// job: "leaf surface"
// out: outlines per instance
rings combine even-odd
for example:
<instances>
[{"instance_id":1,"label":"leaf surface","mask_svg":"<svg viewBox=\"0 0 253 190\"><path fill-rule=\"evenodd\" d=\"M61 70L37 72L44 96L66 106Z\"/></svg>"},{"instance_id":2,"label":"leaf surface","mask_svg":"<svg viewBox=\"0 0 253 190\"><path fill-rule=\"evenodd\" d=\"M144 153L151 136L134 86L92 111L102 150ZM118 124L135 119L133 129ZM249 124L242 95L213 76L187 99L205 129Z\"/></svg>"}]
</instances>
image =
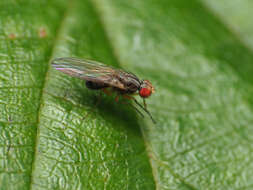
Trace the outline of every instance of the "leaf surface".
<instances>
[{"instance_id":1,"label":"leaf surface","mask_svg":"<svg viewBox=\"0 0 253 190\"><path fill-rule=\"evenodd\" d=\"M252 87L253 55L251 49L250 24L238 22L238 27L226 14L222 14L222 2L174 0L168 2L164 0L128 1L97 0L85 1L80 0L70 1L59 0L49 1L9 1L5 0L0 2L0 144L0 189L156 189L251 189L253 184L252 145L253 137L252 122ZM141 78L151 80L157 92L148 99L148 108L158 122L155 126L148 117L141 118L128 106L114 103L114 97L108 97L87 89L84 81L63 74L53 69L50 65L51 58L66 56L92 59L136 73ZM232 17L242 21L243 16L238 12ZM244 1L237 6L247 7L248 2ZM236 9L230 6L230 14Z\"/></svg>"},{"instance_id":2,"label":"leaf surface","mask_svg":"<svg viewBox=\"0 0 253 190\"><path fill-rule=\"evenodd\" d=\"M32 1L11 1L5 0L0 2L0 189L29 189L32 170L32 164L34 156L36 133L38 122L38 110L40 106L42 91L48 66L48 62L55 41L55 37L65 9L65 2L63 1Z\"/></svg>"}]
</instances>

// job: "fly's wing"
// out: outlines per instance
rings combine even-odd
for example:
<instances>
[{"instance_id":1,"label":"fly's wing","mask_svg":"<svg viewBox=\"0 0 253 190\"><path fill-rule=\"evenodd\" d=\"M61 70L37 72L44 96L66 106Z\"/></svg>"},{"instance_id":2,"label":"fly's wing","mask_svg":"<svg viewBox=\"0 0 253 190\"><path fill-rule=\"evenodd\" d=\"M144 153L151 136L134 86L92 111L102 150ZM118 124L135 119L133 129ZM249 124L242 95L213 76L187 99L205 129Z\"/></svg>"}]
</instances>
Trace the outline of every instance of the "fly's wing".
<instances>
[{"instance_id":1,"label":"fly's wing","mask_svg":"<svg viewBox=\"0 0 253 190\"><path fill-rule=\"evenodd\" d=\"M114 76L121 74L122 71L114 69L108 66L101 64L101 63L89 60L83 60L75 58L57 58L52 61L52 65L55 69L60 71L71 76L80 78L84 80L89 81L100 83L108 84L110 86L116 87L121 89L125 89L124 84L118 80L118 78Z\"/></svg>"}]
</instances>

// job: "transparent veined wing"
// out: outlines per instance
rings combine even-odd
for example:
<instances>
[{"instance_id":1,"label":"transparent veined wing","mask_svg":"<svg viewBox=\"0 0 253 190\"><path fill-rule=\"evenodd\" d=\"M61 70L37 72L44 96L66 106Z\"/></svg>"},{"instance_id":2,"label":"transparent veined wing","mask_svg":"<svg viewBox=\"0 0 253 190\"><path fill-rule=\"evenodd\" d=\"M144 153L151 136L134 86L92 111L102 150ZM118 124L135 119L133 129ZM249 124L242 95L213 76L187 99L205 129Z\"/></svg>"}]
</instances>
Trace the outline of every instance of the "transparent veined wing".
<instances>
[{"instance_id":1,"label":"transparent veined wing","mask_svg":"<svg viewBox=\"0 0 253 190\"><path fill-rule=\"evenodd\" d=\"M100 83L108 84L108 85L122 89L126 89L125 88L124 84L120 81L118 76L125 73L123 71L115 69L111 67L104 65L101 63L95 61L80 59L74 58L64 57L62 58L57 58L53 60L52 61L52 65L55 69L60 71L71 76L80 78L84 80L89 81Z\"/></svg>"}]
</instances>

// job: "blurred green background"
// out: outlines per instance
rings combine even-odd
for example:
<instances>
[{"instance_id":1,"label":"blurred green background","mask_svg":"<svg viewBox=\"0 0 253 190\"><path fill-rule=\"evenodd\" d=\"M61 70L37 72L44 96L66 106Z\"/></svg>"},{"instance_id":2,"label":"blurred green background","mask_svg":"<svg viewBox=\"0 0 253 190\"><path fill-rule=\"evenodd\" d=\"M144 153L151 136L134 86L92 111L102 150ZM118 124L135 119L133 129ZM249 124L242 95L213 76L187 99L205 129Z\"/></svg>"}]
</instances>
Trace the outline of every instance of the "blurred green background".
<instances>
[{"instance_id":1,"label":"blurred green background","mask_svg":"<svg viewBox=\"0 0 253 190\"><path fill-rule=\"evenodd\" d=\"M253 27L252 20L253 2L248 0L148 0L144 1L128 0L0 0L0 186L0 190L53 189L57 190L110 189L163 189L174 190L253 189L253 128L252 124L253 106L252 89L253 79ZM156 93L147 100L148 108L158 122L155 126L147 115L143 119L128 106L115 103L113 97L103 96L100 104L96 105L99 93L88 90L82 80L68 76L54 70L49 61L57 57L73 57L93 59L134 73L142 79L149 79L156 88Z\"/></svg>"}]
</instances>

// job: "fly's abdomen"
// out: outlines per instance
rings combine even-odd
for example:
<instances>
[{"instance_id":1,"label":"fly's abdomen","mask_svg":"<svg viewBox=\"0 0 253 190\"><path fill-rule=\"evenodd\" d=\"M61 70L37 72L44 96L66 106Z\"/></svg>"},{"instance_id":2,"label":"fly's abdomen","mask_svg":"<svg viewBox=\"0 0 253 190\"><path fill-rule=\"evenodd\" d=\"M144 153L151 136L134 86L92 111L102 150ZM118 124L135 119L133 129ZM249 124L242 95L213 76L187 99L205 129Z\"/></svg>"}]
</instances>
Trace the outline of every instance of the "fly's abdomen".
<instances>
[{"instance_id":1,"label":"fly's abdomen","mask_svg":"<svg viewBox=\"0 0 253 190\"><path fill-rule=\"evenodd\" d=\"M92 90L97 90L108 87L109 86L103 83L98 83L90 81L86 81L85 83L87 88L91 89Z\"/></svg>"}]
</instances>

